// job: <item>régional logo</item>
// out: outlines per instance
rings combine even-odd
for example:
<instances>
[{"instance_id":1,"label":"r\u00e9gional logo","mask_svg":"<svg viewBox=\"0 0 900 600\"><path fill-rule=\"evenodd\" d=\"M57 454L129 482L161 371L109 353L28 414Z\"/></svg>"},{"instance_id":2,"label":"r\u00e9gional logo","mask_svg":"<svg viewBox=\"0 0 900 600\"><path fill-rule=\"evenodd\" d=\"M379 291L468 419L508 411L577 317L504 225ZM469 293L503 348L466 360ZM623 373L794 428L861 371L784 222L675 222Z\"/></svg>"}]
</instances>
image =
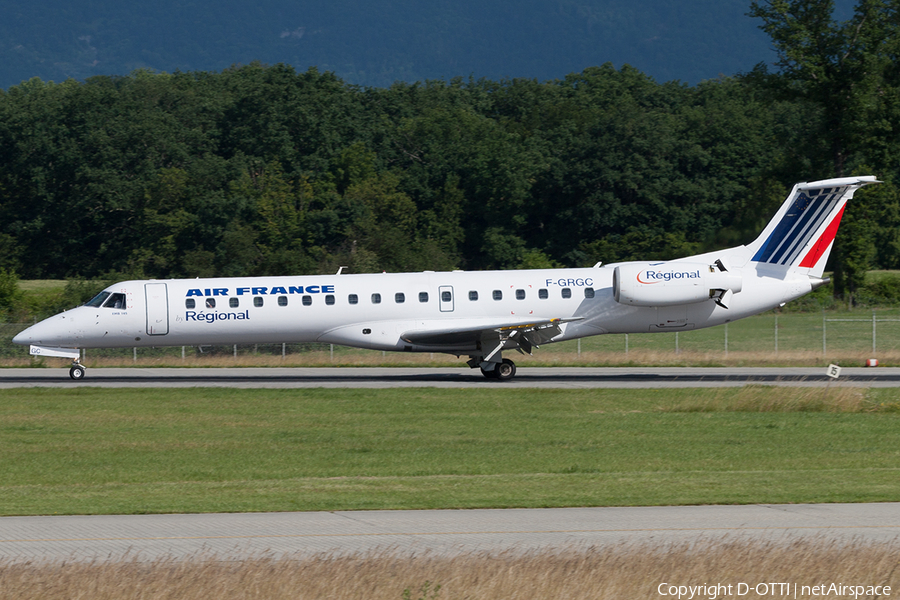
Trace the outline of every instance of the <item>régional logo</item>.
<instances>
[{"instance_id":1,"label":"r\u00e9gional logo","mask_svg":"<svg viewBox=\"0 0 900 600\"><path fill-rule=\"evenodd\" d=\"M668 282L673 280L692 279L700 278L700 271L661 271L648 269L637 273L637 281L642 284L655 284L663 281ZM643 274L644 279L641 278Z\"/></svg>"}]
</instances>

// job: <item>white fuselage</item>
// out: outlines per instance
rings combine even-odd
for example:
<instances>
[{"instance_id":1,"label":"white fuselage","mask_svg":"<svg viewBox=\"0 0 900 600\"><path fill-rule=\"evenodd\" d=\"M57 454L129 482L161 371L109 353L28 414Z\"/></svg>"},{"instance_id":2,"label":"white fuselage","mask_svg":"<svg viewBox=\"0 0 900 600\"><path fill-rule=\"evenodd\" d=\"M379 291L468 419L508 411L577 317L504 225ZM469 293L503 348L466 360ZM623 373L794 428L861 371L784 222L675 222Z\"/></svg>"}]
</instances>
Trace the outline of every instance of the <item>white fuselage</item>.
<instances>
[{"instance_id":1,"label":"white fuselage","mask_svg":"<svg viewBox=\"0 0 900 600\"><path fill-rule=\"evenodd\" d=\"M80 348L303 342L321 342L381 350L468 353L478 350L471 339L436 344L408 343L400 335L412 332L487 329L513 323L559 319L563 322L552 342L599 334L680 331L713 326L767 310L811 290L808 276L787 280L789 271L749 262L741 272L743 287L726 309L710 300L660 307L629 306L613 298L613 265L593 268L470 272L430 272L414 273L128 281L106 288L109 293L124 295L124 307L81 306L42 321L16 337L16 342L45 346Z\"/></svg>"}]
</instances>

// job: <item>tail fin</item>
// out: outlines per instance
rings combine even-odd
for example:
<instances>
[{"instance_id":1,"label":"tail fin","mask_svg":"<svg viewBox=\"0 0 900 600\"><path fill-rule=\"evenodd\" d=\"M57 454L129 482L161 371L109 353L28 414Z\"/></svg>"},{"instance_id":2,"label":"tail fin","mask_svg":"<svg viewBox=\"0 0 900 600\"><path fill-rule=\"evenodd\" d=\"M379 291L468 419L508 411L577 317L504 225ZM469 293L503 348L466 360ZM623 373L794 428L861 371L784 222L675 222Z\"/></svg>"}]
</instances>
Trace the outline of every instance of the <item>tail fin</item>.
<instances>
[{"instance_id":1,"label":"tail fin","mask_svg":"<svg viewBox=\"0 0 900 600\"><path fill-rule=\"evenodd\" d=\"M796 184L787 199L762 233L748 248L752 255L751 261L782 266L802 271L813 277L821 277L830 252L847 202L854 194L856 190L868 184L879 183L874 176L861 176Z\"/></svg>"}]
</instances>

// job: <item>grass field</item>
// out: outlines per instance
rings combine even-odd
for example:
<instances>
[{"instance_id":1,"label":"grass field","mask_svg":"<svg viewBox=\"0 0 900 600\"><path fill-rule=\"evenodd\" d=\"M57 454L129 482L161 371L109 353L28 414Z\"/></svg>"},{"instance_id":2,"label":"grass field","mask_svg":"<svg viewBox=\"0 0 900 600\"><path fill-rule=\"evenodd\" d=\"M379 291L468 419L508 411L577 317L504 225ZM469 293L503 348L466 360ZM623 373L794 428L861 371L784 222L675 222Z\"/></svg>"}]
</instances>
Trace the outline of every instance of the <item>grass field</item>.
<instances>
[{"instance_id":1,"label":"grass field","mask_svg":"<svg viewBox=\"0 0 900 600\"><path fill-rule=\"evenodd\" d=\"M0 515L369 509L799 502L900 501L900 403L894 390L838 390L808 389L749 387L717 390L486 390L476 393L439 389L394 390L24 389L0 391Z\"/></svg>"},{"instance_id":2,"label":"grass field","mask_svg":"<svg viewBox=\"0 0 900 600\"><path fill-rule=\"evenodd\" d=\"M27 294L37 296L49 294L59 294L66 288L66 280L19 280L18 285L19 289Z\"/></svg>"},{"instance_id":3,"label":"grass field","mask_svg":"<svg viewBox=\"0 0 900 600\"><path fill-rule=\"evenodd\" d=\"M149 564L141 561L49 564L31 563L0 566L0 600L50 600L80 598L95 600L119 600L124 598L198 600L242 600L246 599L295 600L334 598L353 600L421 600L490 599L541 600L570 598L604 600L655 598L690 598L690 591L677 586L723 585L719 594L695 593L692 598L793 598L795 583L798 598L882 598L894 596L900 584L900 571L897 567L898 544L836 544L805 540L788 543L702 541L689 545L663 546L617 546L532 553L468 554L450 557L423 555L411 557L385 553L345 557L323 556L295 560L266 558L236 562L204 557L181 561L160 560ZM839 595L812 593L812 586L849 585L854 589ZM770 582L785 583L789 586L755 587Z\"/></svg>"}]
</instances>

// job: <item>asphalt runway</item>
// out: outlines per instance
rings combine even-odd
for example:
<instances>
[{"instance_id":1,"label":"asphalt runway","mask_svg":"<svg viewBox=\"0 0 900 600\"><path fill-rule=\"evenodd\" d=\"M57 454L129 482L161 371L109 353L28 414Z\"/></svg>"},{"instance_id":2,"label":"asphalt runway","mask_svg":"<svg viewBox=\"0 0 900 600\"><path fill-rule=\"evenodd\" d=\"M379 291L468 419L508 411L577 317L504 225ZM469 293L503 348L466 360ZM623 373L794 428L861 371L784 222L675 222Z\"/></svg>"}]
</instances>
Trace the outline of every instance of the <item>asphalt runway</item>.
<instances>
[{"instance_id":1,"label":"asphalt runway","mask_svg":"<svg viewBox=\"0 0 900 600\"><path fill-rule=\"evenodd\" d=\"M443 555L467 552L528 551L591 547L621 543L646 543L655 545L682 542L734 540L760 540L785 541L809 537L826 541L900 542L900 503L771 505L472 510L321 512L172 515L0 517L0 561L118 560L124 558L148 560L209 555L230 559L258 556L297 556L323 553L340 555L391 550L404 554L428 552Z\"/></svg>"},{"instance_id":2,"label":"asphalt runway","mask_svg":"<svg viewBox=\"0 0 900 600\"><path fill-rule=\"evenodd\" d=\"M577 389L596 388L736 387L752 384L822 387L827 386L900 387L900 368L844 368L838 380L827 377L825 368L696 368L678 367L660 368L626 367L593 368L567 367L521 367L513 381L501 382L484 378L476 368L387 368L353 367L344 368L89 368L85 378L78 382L68 379L68 368L24 369L20 368L0 369L0 388L93 386L98 387L221 387L244 388L368 388L427 387L478 389L485 387Z\"/></svg>"}]
</instances>

